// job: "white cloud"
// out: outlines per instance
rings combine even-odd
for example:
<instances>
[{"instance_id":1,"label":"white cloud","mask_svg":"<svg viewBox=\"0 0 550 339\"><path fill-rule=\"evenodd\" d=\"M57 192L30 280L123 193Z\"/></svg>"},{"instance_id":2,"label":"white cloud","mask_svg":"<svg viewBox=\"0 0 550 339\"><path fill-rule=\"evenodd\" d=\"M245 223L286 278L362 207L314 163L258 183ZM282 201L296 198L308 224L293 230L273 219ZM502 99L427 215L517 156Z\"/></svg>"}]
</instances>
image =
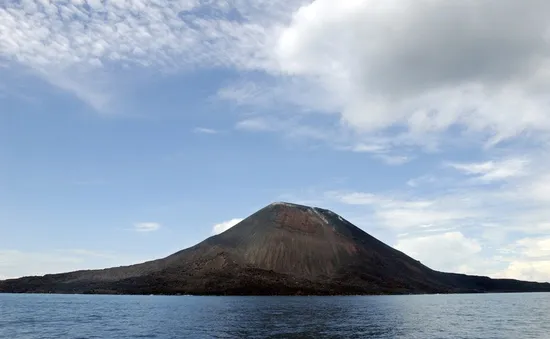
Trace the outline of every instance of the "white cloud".
<instances>
[{"instance_id":1,"label":"white cloud","mask_svg":"<svg viewBox=\"0 0 550 339\"><path fill-rule=\"evenodd\" d=\"M160 2L155 0L71 2L28 0L20 2L5 2L0 5L0 65L21 64L53 84L71 92L100 111L107 110L121 87L116 85L106 88L100 84L111 84L123 76L128 76L140 68L160 70L166 72L186 70L193 67L224 67L242 69L272 69L274 62L268 46L273 45L277 27L286 20L302 1L288 1L240 0L230 3L223 0L204 1L194 0Z\"/></svg>"},{"instance_id":2,"label":"white cloud","mask_svg":"<svg viewBox=\"0 0 550 339\"><path fill-rule=\"evenodd\" d=\"M523 192L520 192L522 196L525 196L530 199L544 203L550 202L550 175L543 173L543 174L536 176L532 178L530 183L526 184Z\"/></svg>"},{"instance_id":3,"label":"white cloud","mask_svg":"<svg viewBox=\"0 0 550 339\"><path fill-rule=\"evenodd\" d=\"M344 139L333 131L329 131L324 127L313 124L305 123L304 119L294 118L290 118L284 119L276 117L252 116L241 120L235 125L235 129L252 132L278 132L282 134L285 139L309 139L324 142L329 142L333 145L337 145Z\"/></svg>"},{"instance_id":4,"label":"white cloud","mask_svg":"<svg viewBox=\"0 0 550 339\"><path fill-rule=\"evenodd\" d=\"M440 210L428 208L410 208L404 207L402 208L395 208L383 209L375 213L376 216L383 224L393 228L401 228L405 229L410 228L423 228L438 227L452 223L456 223L462 219L466 219L469 215L451 210Z\"/></svg>"},{"instance_id":5,"label":"white cloud","mask_svg":"<svg viewBox=\"0 0 550 339\"><path fill-rule=\"evenodd\" d=\"M389 1L349 1L317 0L300 8L294 15L292 21L281 34L276 51L281 69L292 76L313 79L324 95L333 98L338 103L328 108L340 114L344 123L364 133L383 131L390 135L404 133L417 143L425 143L429 135L447 132L456 126L470 133L481 133L489 144L520 135L527 131L534 135L540 132L547 134L550 130L549 102L544 94L550 89L550 44L548 39L550 24L550 4L543 1L532 1L528 5L514 1L469 0L450 4L444 1L421 0ZM391 132L390 127L403 127L405 131Z\"/></svg>"},{"instance_id":6,"label":"white cloud","mask_svg":"<svg viewBox=\"0 0 550 339\"><path fill-rule=\"evenodd\" d=\"M499 274L499 276L505 278L520 279L529 281L550 282L550 260L539 261L519 260L513 260L509 265L505 271Z\"/></svg>"},{"instance_id":7,"label":"white cloud","mask_svg":"<svg viewBox=\"0 0 550 339\"><path fill-rule=\"evenodd\" d=\"M77 68L61 69L43 69L39 68L35 69L36 74L58 88L70 92L77 98L89 105L98 112L104 114L109 114L113 112L114 99L115 93L121 93L121 86L116 86L118 79L107 71L100 69L88 70L82 67Z\"/></svg>"},{"instance_id":8,"label":"white cloud","mask_svg":"<svg viewBox=\"0 0 550 339\"><path fill-rule=\"evenodd\" d=\"M384 144L376 143L369 144L365 143L359 143L351 147L351 150L355 152L378 153L382 153L388 150Z\"/></svg>"},{"instance_id":9,"label":"white cloud","mask_svg":"<svg viewBox=\"0 0 550 339\"><path fill-rule=\"evenodd\" d=\"M368 153L372 154L374 159L377 159L389 165L402 165L409 162L413 160L413 157L405 155L400 155L392 154L389 148L390 144L388 140L384 140L381 138L371 138L371 140L367 142L359 142L352 146L348 148L350 150L354 152L361 153Z\"/></svg>"},{"instance_id":10,"label":"white cloud","mask_svg":"<svg viewBox=\"0 0 550 339\"><path fill-rule=\"evenodd\" d=\"M217 134L218 132L218 131L214 129L201 127L198 127L194 129L195 134L196 133L205 134Z\"/></svg>"},{"instance_id":11,"label":"white cloud","mask_svg":"<svg viewBox=\"0 0 550 339\"><path fill-rule=\"evenodd\" d=\"M240 130L255 131L272 131L278 127L271 123L264 118L253 117L253 118L244 119L238 122L235 127Z\"/></svg>"},{"instance_id":12,"label":"white cloud","mask_svg":"<svg viewBox=\"0 0 550 339\"><path fill-rule=\"evenodd\" d=\"M471 270L468 265L474 263L482 249L480 243L476 240L465 237L461 232L447 232L439 234L411 238L399 239L394 247L430 267L437 270L453 272L463 272L467 270Z\"/></svg>"},{"instance_id":13,"label":"white cloud","mask_svg":"<svg viewBox=\"0 0 550 339\"><path fill-rule=\"evenodd\" d=\"M456 197L446 197L435 200L426 200L414 198L404 198L378 195L370 193L358 192L343 192L333 191L325 193L325 197L330 200L349 205L364 206L368 206L373 219L378 225L391 229L398 230L408 230L408 232L424 230L431 228L436 228L454 226L458 223L467 221L479 217L480 212L469 207L467 203L461 202Z\"/></svg>"},{"instance_id":14,"label":"white cloud","mask_svg":"<svg viewBox=\"0 0 550 339\"><path fill-rule=\"evenodd\" d=\"M509 262L507 267L497 275L501 277L537 281L550 282L550 239L547 235L541 237L523 238L505 247L500 251L509 257Z\"/></svg>"},{"instance_id":15,"label":"white cloud","mask_svg":"<svg viewBox=\"0 0 550 339\"><path fill-rule=\"evenodd\" d=\"M384 200L383 199L374 194L370 193L358 192L344 192L332 191L325 194L327 196L331 199L335 199L340 201L343 203L353 205L372 205Z\"/></svg>"},{"instance_id":16,"label":"white cloud","mask_svg":"<svg viewBox=\"0 0 550 339\"><path fill-rule=\"evenodd\" d=\"M402 165L411 161L412 160L411 158L407 156L398 155L378 154L380 155L375 156L380 159L384 162L389 165Z\"/></svg>"},{"instance_id":17,"label":"white cloud","mask_svg":"<svg viewBox=\"0 0 550 339\"><path fill-rule=\"evenodd\" d=\"M161 227L162 226L158 223L154 222L140 222L142 223L138 223L134 224L134 230L138 232L151 232L159 230Z\"/></svg>"},{"instance_id":18,"label":"white cloud","mask_svg":"<svg viewBox=\"0 0 550 339\"><path fill-rule=\"evenodd\" d=\"M243 220L244 219L239 218L235 218L230 220L216 224L212 227L212 234L215 235L222 233L226 231L237 224Z\"/></svg>"},{"instance_id":19,"label":"white cloud","mask_svg":"<svg viewBox=\"0 0 550 339\"><path fill-rule=\"evenodd\" d=\"M256 115L243 118L235 124L235 129L250 132L261 132L280 133L286 139L319 142L338 151L350 151L358 153L366 153L376 160L392 166L402 165L413 160L413 156L398 154L391 151L388 140L383 140L380 138L360 138L364 141L357 142L356 136L344 129L338 128L335 129L318 123L312 122L304 117L283 118L276 116L268 116Z\"/></svg>"},{"instance_id":20,"label":"white cloud","mask_svg":"<svg viewBox=\"0 0 550 339\"><path fill-rule=\"evenodd\" d=\"M525 159L517 158L519 159L508 159L500 161L490 161L478 163L449 163L448 165L466 174L475 176L481 180L486 181L493 181L506 179L511 177L515 177L525 175L526 166L529 162Z\"/></svg>"},{"instance_id":21,"label":"white cloud","mask_svg":"<svg viewBox=\"0 0 550 339\"><path fill-rule=\"evenodd\" d=\"M267 17L279 17L294 6L292 2L271 4L263 1L239 1L233 6L224 1L211 1L207 4L201 1L182 1L160 2L152 0L120 1L99 1L95 7L84 3L31 1L19 3L7 3L0 10L2 29L0 33L0 50L6 58L41 69L48 67L59 68L85 65L89 68L108 67L109 63L133 64L166 68L180 67L194 64L245 67L264 64L266 57L260 48L264 44L270 21Z\"/></svg>"},{"instance_id":22,"label":"white cloud","mask_svg":"<svg viewBox=\"0 0 550 339\"><path fill-rule=\"evenodd\" d=\"M521 239L516 242L516 247L518 251L523 257L528 258L545 258L550 260L550 237L542 237L540 238L525 238Z\"/></svg>"},{"instance_id":23,"label":"white cloud","mask_svg":"<svg viewBox=\"0 0 550 339\"><path fill-rule=\"evenodd\" d=\"M433 184L439 182L437 181L442 179L440 178L438 179L430 175L425 175L415 178L409 179L406 184L411 187L416 188L422 185L428 185Z\"/></svg>"}]
</instances>

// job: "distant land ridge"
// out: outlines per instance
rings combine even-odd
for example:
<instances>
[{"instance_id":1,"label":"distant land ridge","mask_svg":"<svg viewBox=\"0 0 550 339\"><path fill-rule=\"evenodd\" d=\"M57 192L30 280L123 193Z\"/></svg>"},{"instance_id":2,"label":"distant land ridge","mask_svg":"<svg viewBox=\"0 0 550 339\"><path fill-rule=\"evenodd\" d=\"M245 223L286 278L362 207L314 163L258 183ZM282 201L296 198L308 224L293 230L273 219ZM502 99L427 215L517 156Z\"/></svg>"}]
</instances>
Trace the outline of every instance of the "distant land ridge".
<instances>
[{"instance_id":1,"label":"distant land ridge","mask_svg":"<svg viewBox=\"0 0 550 339\"><path fill-rule=\"evenodd\" d=\"M440 272L430 269L414 259L378 240L335 213L326 209L281 202L277 202L264 207L225 232L211 237L196 245L173 254L165 258L134 265L97 270L88 270L0 281L0 293L66 293L89 294L151 294L236 295L337 295L513 292L550 292L550 284Z\"/></svg>"}]
</instances>

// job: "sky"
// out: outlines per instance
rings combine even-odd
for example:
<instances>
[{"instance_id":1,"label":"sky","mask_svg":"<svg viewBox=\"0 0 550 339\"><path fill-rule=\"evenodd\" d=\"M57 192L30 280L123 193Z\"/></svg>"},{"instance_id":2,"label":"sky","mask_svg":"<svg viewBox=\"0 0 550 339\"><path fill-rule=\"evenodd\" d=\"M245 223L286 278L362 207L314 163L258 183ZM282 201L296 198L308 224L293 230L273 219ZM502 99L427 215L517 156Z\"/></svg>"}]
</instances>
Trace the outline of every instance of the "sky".
<instances>
[{"instance_id":1,"label":"sky","mask_svg":"<svg viewBox=\"0 0 550 339\"><path fill-rule=\"evenodd\" d=\"M230 0L0 0L0 279L129 264L166 256L224 230L273 201L287 201L331 209L372 235L437 270L550 282L550 97L550 2L539 0L345 0Z\"/></svg>"}]
</instances>

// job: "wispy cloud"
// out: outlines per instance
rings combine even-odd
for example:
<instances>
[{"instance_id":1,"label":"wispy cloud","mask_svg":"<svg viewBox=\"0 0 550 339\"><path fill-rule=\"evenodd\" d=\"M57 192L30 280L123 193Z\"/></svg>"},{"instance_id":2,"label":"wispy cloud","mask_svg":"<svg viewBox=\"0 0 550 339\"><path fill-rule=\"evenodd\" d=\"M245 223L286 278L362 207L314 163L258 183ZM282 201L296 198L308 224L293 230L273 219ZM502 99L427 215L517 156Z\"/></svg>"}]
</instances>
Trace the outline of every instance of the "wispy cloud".
<instances>
[{"instance_id":1,"label":"wispy cloud","mask_svg":"<svg viewBox=\"0 0 550 339\"><path fill-rule=\"evenodd\" d=\"M235 125L235 128L241 130L252 131L256 132L261 131L274 131L278 129L278 123L274 123L265 118L261 117L254 117L252 118L247 118L240 121Z\"/></svg>"},{"instance_id":2,"label":"wispy cloud","mask_svg":"<svg viewBox=\"0 0 550 339\"><path fill-rule=\"evenodd\" d=\"M142 223L138 223L134 224L134 230L137 232L151 232L158 231L161 227L161 225L159 223L155 222L140 222Z\"/></svg>"},{"instance_id":3,"label":"wispy cloud","mask_svg":"<svg viewBox=\"0 0 550 339\"><path fill-rule=\"evenodd\" d=\"M457 223L480 217L479 212L463 204L457 205L456 197L448 197L431 200L386 196L363 192L347 192L331 191L325 193L325 197L330 200L349 205L356 206L363 206L368 207L372 214L372 219L378 225L392 229L410 232L414 232L429 228L438 228L446 226L453 226Z\"/></svg>"},{"instance_id":4,"label":"wispy cloud","mask_svg":"<svg viewBox=\"0 0 550 339\"><path fill-rule=\"evenodd\" d=\"M383 153L387 151L387 147L388 146L383 143L359 143L357 144L352 146L350 149L354 152L362 153L362 152L379 154L377 153Z\"/></svg>"},{"instance_id":5,"label":"wispy cloud","mask_svg":"<svg viewBox=\"0 0 550 339\"><path fill-rule=\"evenodd\" d=\"M376 138L365 138L366 141L358 143L355 135L348 129L344 126L333 127L318 123L312 123L308 121L307 117L300 117L286 118L275 116L267 116L257 115L243 118L234 125L236 130L250 132L261 132L278 133L286 139L297 140L301 140L319 143L336 150L343 151L350 151L358 153L367 153L374 159L392 166L402 165L413 160L413 156L394 153L388 146L387 142Z\"/></svg>"},{"instance_id":6,"label":"wispy cloud","mask_svg":"<svg viewBox=\"0 0 550 339\"><path fill-rule=\"evenodd\" d=\"M440 179L442 178L435 178L434 176L430 175L424 175L422 176L410 179L406 182L407 185L411 187L416 188L422 185L432 185L442 180Z\"/></svg>"},{"instance_id":7,"label":"wispy cloud","mask_svg":"<svg viewBox=\"0 0 550 339\"><path fill-rule=\"evenodd\" d=\"M308 140L326 143L328 142L331 145L337 145L343 138L332 131L332 132L325 127L327 126L304 123L305 118L298 117L292 118L285 118L274 116L269 117L261 116L254 116L250 117L247 117L239 121L234 127L238 130L253 132L277 132L287 139L293 139Z\"/></svg>"},{"instance_id":8,"label":"wispy cloud","mask_svg":"<svg viewBox=\"0 0 550 339\"><path fill-rule=\"evenodd\" d=\"M375 157L380 159L384 162L389 165L402 165L411 161L412 159L411 157L402 155L379 154Z\"/></svg>"},{"instance_id":9,"label":"wispy cloud","mask_svg":"<svg viewBox=\"0 0 550 339\"><path fill-rule=\"evenodd\" d=\"M371 140L367 142L359 142L349 147L349 150L359 153L366 153L371 154L374 159L377 159L389 165L402 165L409 162L413 160L412 156L401 154L396 154L392 153L392 147L390 142L381 138L371 138Z\"/></svg>"},{"instance_id":10,"label":"wispy cloud","mask_svg":"<svg viewBox=\"0 0 550 339\"><path fill-rule=\"evenodd\" d=\"M483 181L495 181L525 175L526 167L528 164L528 160L524 158L516 158L512 159L507 159L499 161L491 161L476 163L450 163L447 165L468 175L474 176Z\"/></svg>"},{"instance_id":11,"label":"wispy cloud","mask_svg":"<svg viewBox=\"0 0 550 339\"><path fill-rule=\"evenodd\" d=\"M217 130L209 128L201 127L197 127L193 130L195 133L204 134L218 134L219 132Z\"/></svg>"}]
</instances>

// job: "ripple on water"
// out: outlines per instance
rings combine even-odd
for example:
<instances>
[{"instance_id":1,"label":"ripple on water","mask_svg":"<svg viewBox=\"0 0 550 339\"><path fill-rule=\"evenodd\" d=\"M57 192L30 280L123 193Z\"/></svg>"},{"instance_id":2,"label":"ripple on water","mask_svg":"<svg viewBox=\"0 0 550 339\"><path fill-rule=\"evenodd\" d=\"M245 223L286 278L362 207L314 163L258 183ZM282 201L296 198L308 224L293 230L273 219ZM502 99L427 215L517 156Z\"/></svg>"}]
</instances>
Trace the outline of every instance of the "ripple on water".
<instances>
[{"instance_id":1,"label":"ripple on water","mask_svg":"<svg viewBox=\"0 0 550 339\"><path fill-rule=\"evenodd\" d=\"M186 338L312 338L335 337L358 338L481 338L548 338L550 327L548 320L550 312L550 294L500 294L412 296L346 297L169 297L129 296L68 296L46 295L0 295L0 338L21 339L55 339L59 338L82 339L109 338L118 339L153 338L165 339Z\"/></svg>"}]
</instances>

